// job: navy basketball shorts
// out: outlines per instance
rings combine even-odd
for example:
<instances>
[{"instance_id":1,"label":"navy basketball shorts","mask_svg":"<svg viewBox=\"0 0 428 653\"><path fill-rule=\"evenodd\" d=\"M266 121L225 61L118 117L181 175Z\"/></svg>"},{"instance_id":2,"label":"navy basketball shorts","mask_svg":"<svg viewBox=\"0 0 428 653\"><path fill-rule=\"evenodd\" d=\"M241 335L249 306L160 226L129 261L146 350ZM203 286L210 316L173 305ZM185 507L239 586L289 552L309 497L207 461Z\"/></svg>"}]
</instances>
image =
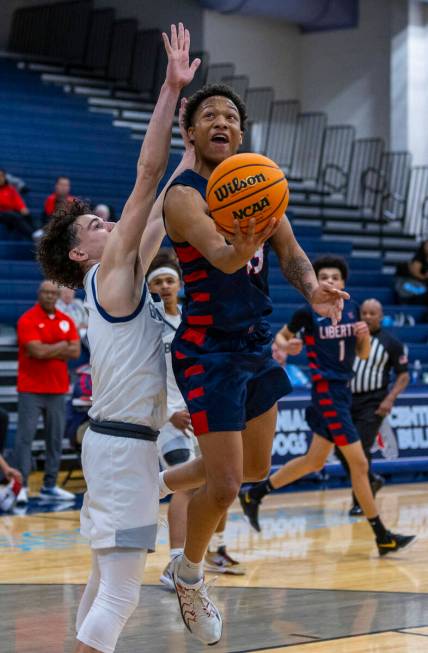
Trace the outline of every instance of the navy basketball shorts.
<instances>
[{"instance_id":1,"label":"navy basketball shorts","mask_svg":"<svg viewBox=\"0 0 428 653\"><path fill-rule=\"evenodd\" d=\"M262 321L244 333L229 333L200 328L191 328L184 324L180 325L172 344L172 362L177 384L189 410L195 435L201 435L209 432L230 431L243 431L248 421L266 412L283 396L291 391L291 385L285 371L272 357L271 351L272 335L268 323Z\"/></svg>"},{"instance_id":2,"label":"navy basketball shorts","mask_svg":"<svg viewBox=\"0 0 428 653\"><path fill-rule=\"evenodd\" d=\"M347 381L334 381L320 380L312 385L312 403L306 410L306 421L313 432L325 438L339 447L354 443L360 440L358 432L352 420L351 412L352 402L352 393Z\"/></svg>"}]
</instances>

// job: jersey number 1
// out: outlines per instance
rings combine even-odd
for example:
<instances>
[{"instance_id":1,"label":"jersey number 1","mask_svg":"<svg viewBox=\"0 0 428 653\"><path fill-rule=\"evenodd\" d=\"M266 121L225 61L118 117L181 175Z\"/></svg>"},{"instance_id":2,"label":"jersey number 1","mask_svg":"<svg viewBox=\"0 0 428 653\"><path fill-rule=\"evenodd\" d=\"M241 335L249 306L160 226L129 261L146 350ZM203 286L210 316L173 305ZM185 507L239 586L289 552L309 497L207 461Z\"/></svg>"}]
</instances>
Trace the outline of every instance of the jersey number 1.
<instances>
[{"instance_id":1,"label":"jersey number 1","mask_svg":"<svg viewBox=\"0 0 428 653\"><path fill-rule=\"evenodd\" d=\"M344 361L345 357L345 340L341 339L340 341L339 339L339 361L342 362Z\"/></svg>"}]
</instances>

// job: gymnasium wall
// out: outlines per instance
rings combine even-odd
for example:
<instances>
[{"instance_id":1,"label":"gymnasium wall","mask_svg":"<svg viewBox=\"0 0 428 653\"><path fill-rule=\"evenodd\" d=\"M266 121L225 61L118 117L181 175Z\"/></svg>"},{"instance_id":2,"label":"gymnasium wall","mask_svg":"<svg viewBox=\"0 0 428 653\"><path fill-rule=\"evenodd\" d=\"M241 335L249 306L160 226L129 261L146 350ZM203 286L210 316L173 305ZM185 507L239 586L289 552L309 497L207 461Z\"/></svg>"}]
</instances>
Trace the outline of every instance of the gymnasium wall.
<instances>
[{"instance_id":1,"label":"gymnasium wall","mask_svg":"<svg viewBox=\"0 0 428 653\"><path fill-rule=\"evenodd\" d=\"M360 23L359 28L303 34L297 26L285 22L255 17L222 15L206 10L204 18L204 31L205 47L211 54L211 62L235 61L238 73L248 74L252 85L273 85L277 99L300 99L304 111L322 110L327 112L330 124L353 123L357 129L358 136L381 136L388 140L389 134L390 0L360 0Z\"/></svg>"},{"instance_id":2,"label":"gymnasium wall","mask_svg":"<svg viewBox=\"0 0 428 653\"><path fill-rule=\"evenodd\" d=\"M204 11L204 49L210 53L211 63L234 62L236 66L236 73L249 75L251 86L274 86L277 99L297 98L299 83L298 65L302 38L298 27L283 21L277 21L260 17L225 15L210 11Z\"/></svg>"},{"instance_id":3,"label":"gymnasium wall","mask_svg":"<svg viewBox=\"0 0 428 653\"><path fill-rule=\"evenodd\" d=\"M331 124L354 124L359 137L381 136L388 144L390 129L390 50L391 28L390 24L391 4L390 0L360 0L360 23L358 29L353 29L302 35L299 64L299 83L298 96L305 110L322 110L326 112Z\"/></svg>"}]
</instances>

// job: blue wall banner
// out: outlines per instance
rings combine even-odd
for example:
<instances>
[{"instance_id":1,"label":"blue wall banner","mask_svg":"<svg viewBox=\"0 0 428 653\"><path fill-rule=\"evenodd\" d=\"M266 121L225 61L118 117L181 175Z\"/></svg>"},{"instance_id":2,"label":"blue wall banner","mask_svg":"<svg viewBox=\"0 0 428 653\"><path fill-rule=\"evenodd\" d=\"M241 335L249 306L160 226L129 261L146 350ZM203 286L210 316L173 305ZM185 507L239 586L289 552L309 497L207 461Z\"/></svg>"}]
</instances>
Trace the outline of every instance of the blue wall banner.
<instances>
[{"instance_id":1,"label":"blue wall banner","mask_svg":"<svg viewBox=\"0 0 428 653\"><path fill-rule=\"evenodd\" d=\"M391 413L382 425L381 433L373 448L374 469L381 471L397 472L401 470L428 471L428 393L426 389L420 391L412 390L404 393L398 398ZM305 420L305 410L310 402L310 394L306 392L296 392L279 402L276 432L272 452L272 467L280 466L294 457L304 455L307 451L311 442L312 434ZM342 475L341 467L333 456L329 461L329 470Z\"/></svg>"}]
</instances>

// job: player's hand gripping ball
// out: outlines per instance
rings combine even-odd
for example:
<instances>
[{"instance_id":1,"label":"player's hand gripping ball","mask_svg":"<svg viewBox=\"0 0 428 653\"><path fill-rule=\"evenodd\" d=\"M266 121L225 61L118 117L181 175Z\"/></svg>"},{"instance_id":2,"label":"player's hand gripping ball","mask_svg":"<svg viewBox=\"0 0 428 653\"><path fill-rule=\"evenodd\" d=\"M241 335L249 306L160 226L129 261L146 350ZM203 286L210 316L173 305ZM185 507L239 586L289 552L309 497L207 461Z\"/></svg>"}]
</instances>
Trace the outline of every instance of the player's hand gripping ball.
<instances>
[{"instance_id":1,"label":"player's hand gripping ball","mask_svg":"<svg viewBox=\"0 0 428 653\"><path fill-rule=\"evenodd\" d=\"M260 232L267 226L270 218L274 217L278 220L282 217L288 205L289 195L288 183L282 171L275 162L262 155L253 153L242 153L227 158L214 169L208 181L206 193L206 199L210 213L219 228L228 233L234 233L234 220L238 218L241 229L245 234L248 227L248 222L253 217L256 221L255 233Z\"/></svg>"}]
</instances>

